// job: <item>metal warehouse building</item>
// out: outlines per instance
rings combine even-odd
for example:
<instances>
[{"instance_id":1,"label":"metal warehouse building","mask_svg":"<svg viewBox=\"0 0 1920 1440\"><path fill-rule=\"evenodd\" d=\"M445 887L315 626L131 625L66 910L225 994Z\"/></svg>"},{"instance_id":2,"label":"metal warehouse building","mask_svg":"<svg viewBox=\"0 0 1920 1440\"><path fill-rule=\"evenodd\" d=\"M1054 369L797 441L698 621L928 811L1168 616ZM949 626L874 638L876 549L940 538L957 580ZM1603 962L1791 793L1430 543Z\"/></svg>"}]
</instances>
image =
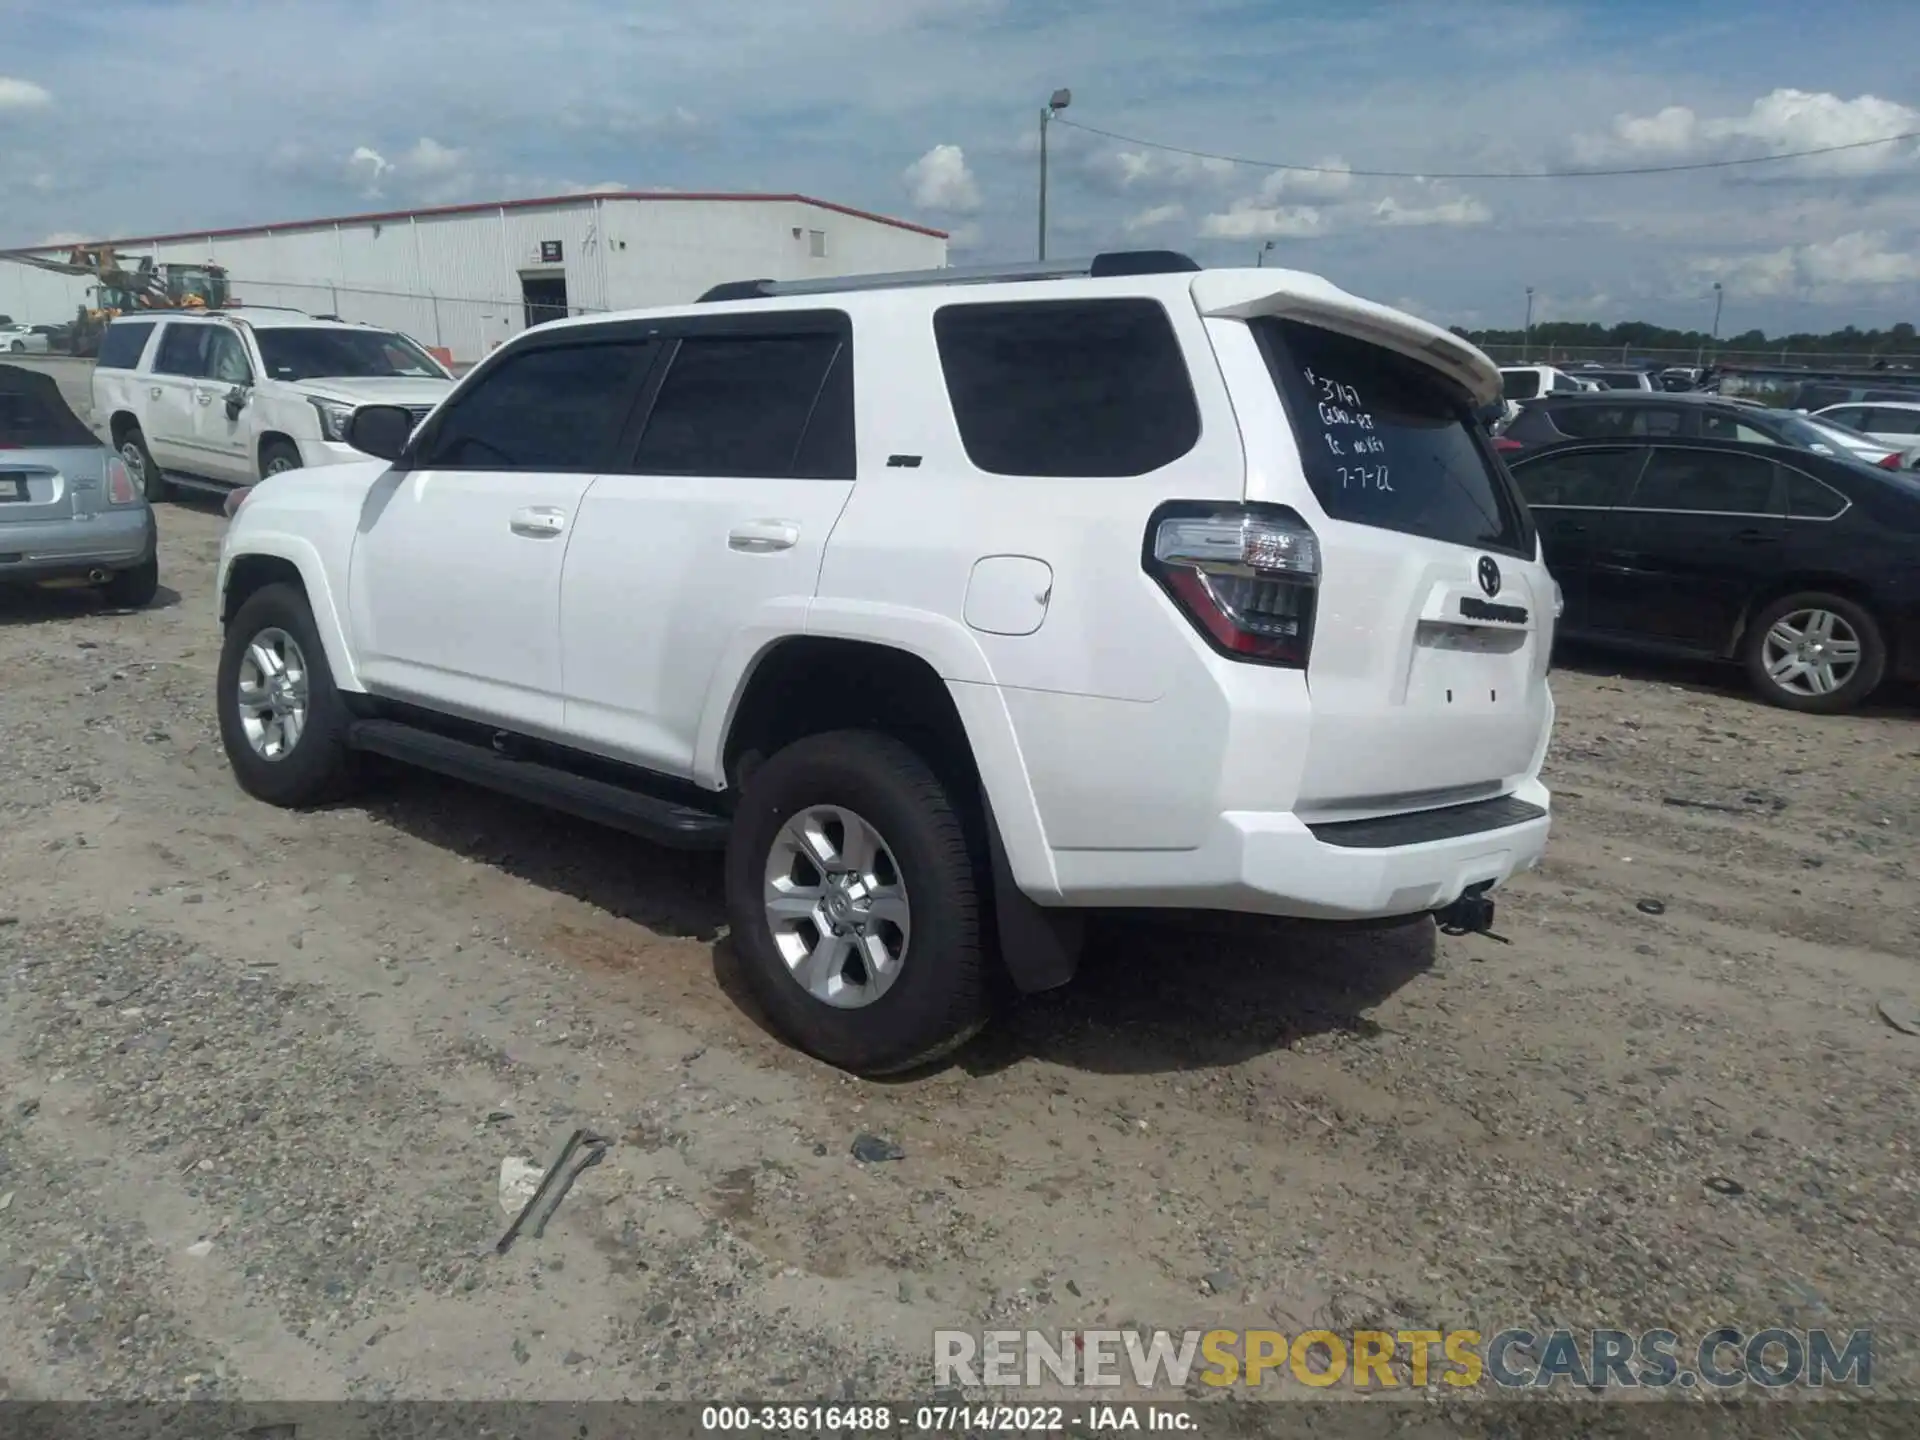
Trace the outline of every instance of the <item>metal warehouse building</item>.
<instances>
[{"instance_id":1,"label":"metal warehouse building","mask_svg":"<svg viewBox=\"0 0 1920 1440\"><path fill-rule=\"evenodd\" d=\"M691 301L715 282L750 278L795 279L944 266L948 247L945 232L799 195L622 192L439 207L111 241L123 258L225 266L235 303L281 306L395 327L463 362L473 361L529 325L563 315ZM67 322L88 296L85 282L0 260L0 312L29 324ZM63 247L32 252L64 259Z\"/></svg>"}]
</instances>

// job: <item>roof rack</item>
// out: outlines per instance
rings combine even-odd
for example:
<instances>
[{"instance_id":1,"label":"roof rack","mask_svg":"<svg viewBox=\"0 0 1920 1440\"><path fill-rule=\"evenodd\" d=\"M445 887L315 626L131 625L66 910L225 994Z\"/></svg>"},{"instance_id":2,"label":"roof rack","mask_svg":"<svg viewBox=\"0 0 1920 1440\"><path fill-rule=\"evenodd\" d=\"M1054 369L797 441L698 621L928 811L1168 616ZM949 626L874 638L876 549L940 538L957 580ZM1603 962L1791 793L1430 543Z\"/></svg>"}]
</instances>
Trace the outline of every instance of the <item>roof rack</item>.
<instances>
[{"instance_id":1,"label":"roof rack","mask_svg":"<svg viewBox=\"0 0 1920 1440\"><path fill-rule=\"evenodd\" d=\"M1108 251L1088 259L1008 265L970 266L790 281L763 279L727 282L712 287L699 297L699 303L915 287L998 283L1069 278L1102 278L1118 276L1196 272L1203 268L1190 257L1170 250Z\"/></svg>"}]
</instances>

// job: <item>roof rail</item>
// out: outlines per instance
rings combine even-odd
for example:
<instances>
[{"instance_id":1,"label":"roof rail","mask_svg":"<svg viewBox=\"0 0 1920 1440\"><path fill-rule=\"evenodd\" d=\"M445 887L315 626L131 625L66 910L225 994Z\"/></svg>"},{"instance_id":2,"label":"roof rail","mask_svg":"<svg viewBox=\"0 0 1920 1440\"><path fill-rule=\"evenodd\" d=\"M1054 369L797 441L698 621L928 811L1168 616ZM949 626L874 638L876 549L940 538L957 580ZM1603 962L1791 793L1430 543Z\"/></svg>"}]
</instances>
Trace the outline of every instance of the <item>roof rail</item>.
<instances>
[{"instance_id":1,"label":"roof rail","mask_svg":"<svg viewBox=\"0 0 1920 1440\"><path fill-rule=\"evenodd\" d=\"M1203 268L1189 256L1171 251L1108 251L1088 259L1003 265L967 266L790 281L763 279L726 282L713 286L699 297L699 303L915 287L998 283L1069 278L1101 278L1117 276L1196 272Z\"/></svg>"}]
</instances>

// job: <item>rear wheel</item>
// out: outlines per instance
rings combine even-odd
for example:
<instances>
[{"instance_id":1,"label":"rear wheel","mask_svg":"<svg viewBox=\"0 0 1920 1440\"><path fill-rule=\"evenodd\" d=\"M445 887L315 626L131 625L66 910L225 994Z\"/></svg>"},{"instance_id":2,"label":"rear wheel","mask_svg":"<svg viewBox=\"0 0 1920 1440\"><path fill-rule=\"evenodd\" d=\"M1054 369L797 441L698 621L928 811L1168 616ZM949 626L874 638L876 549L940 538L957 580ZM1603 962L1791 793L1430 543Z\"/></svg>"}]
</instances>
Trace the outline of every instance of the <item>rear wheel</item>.
<instances>
[{"instance_id":1,"label":"rear wheel","mask_svg":"<svg viewBox=\"0 0 1920 1440\"><path fill-rule=\"evenodd\" d=\"M979 882L959 813L935 772L907 745L883 733L843 731L808 737L775 754L755 770L736 811L726 865L728 909L733 943L758 1000L778 1029L797 1046L828 1062L859 1074L886 1074L926 1063L963 1043L984 1024L990 1006Z\"/></svg>"},{"instance_id":2,"label":"rear wheel","mask_svg":"<svg viewBox=\"0 0 1920 1440\"><path fill-rule=\"evenodd\" d=\"M114 573L99 589L108 604L116 608L137 609L151 604L157 594L158 584L157 556L151 556L132 568Z\"/></svg>"},{"instance_id":3,"label":"rear wheel","mask_svg":"<svg viewBox=\"0 0 1920 1440\"><path fill-rule=\"evenodd\" d=\"M247 793L274 805L295 808L319 803L344 793L355 776L354 756L346 744L349 716L336 688L305 596L293 585L267 585L245 601L226 629L218 675L218 715L223 746L238 781Z\"/></svg>"},{"instance_id":4,"label":"rear wheel","mask_svg":"<svg viewBox=\"0 0 1920 1440\"><path fill-rule=\"evenodd\" d=\"M129 425L123 430L118 449L119 455L126 466L133 482L149 502L157 502L169 498L171 489L149 451L142 432L137 425Z\"/></svg>"},{"instance_id":5,"label":"rear wheel","mask_svg":"<svg viewBox=\"0 0 1920 1440\"><path fill-rule=\"evenodd\" d=\"M12 342L10 347L11 353L20 354L24 354L27 348L22 341L16 340Z\"/></svg>"},{"instance_id":6,"label":"rear wheel","mask_svg":"<svg viewBox=\"0 0 1920 1440\"><path fill-rule=\"evenodd\" d=\"M1867 610L1845 597L1819 592L1801 592L1774 601L1756 613L1743 641L1743 656L1751 686L1769 703L1808 713L1839 713L1858 706L1878 687L1885 673L1888 652L1879 625Z\"/></svg>"}]
</instances>

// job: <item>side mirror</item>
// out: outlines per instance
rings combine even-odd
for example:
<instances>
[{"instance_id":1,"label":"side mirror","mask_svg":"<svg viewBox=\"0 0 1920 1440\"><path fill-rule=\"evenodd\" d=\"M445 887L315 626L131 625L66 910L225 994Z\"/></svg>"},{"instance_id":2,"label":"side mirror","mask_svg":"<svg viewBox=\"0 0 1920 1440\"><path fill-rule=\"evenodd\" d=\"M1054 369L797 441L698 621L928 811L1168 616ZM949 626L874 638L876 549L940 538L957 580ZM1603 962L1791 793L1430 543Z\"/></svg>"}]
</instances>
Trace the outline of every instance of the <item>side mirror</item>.
<instances>
[{"instance_id":1,"label":"side mirror","mask_svg":"<svg viewBox=\"0 0 1920 1440\"><path fill-rule=\"evenodd\" d=\"M244 385L236 384L230 388L225 398L226 412L230 420L237 420L240 413L248 402L248 390Z\"/></svg>"},{"instance_id":2,"label":"side mirror","mask_svg":"<svg viewBox=\"0 0 1920 1440\"><path fill-rule=\"evenodd\" d=\"M398 459L403 452L414 428L413 416L404 407L388 405L367 405L354 410L346 432L347 443L356 449L373 457L391 462Z\"/></svg>"}]
</instances>

